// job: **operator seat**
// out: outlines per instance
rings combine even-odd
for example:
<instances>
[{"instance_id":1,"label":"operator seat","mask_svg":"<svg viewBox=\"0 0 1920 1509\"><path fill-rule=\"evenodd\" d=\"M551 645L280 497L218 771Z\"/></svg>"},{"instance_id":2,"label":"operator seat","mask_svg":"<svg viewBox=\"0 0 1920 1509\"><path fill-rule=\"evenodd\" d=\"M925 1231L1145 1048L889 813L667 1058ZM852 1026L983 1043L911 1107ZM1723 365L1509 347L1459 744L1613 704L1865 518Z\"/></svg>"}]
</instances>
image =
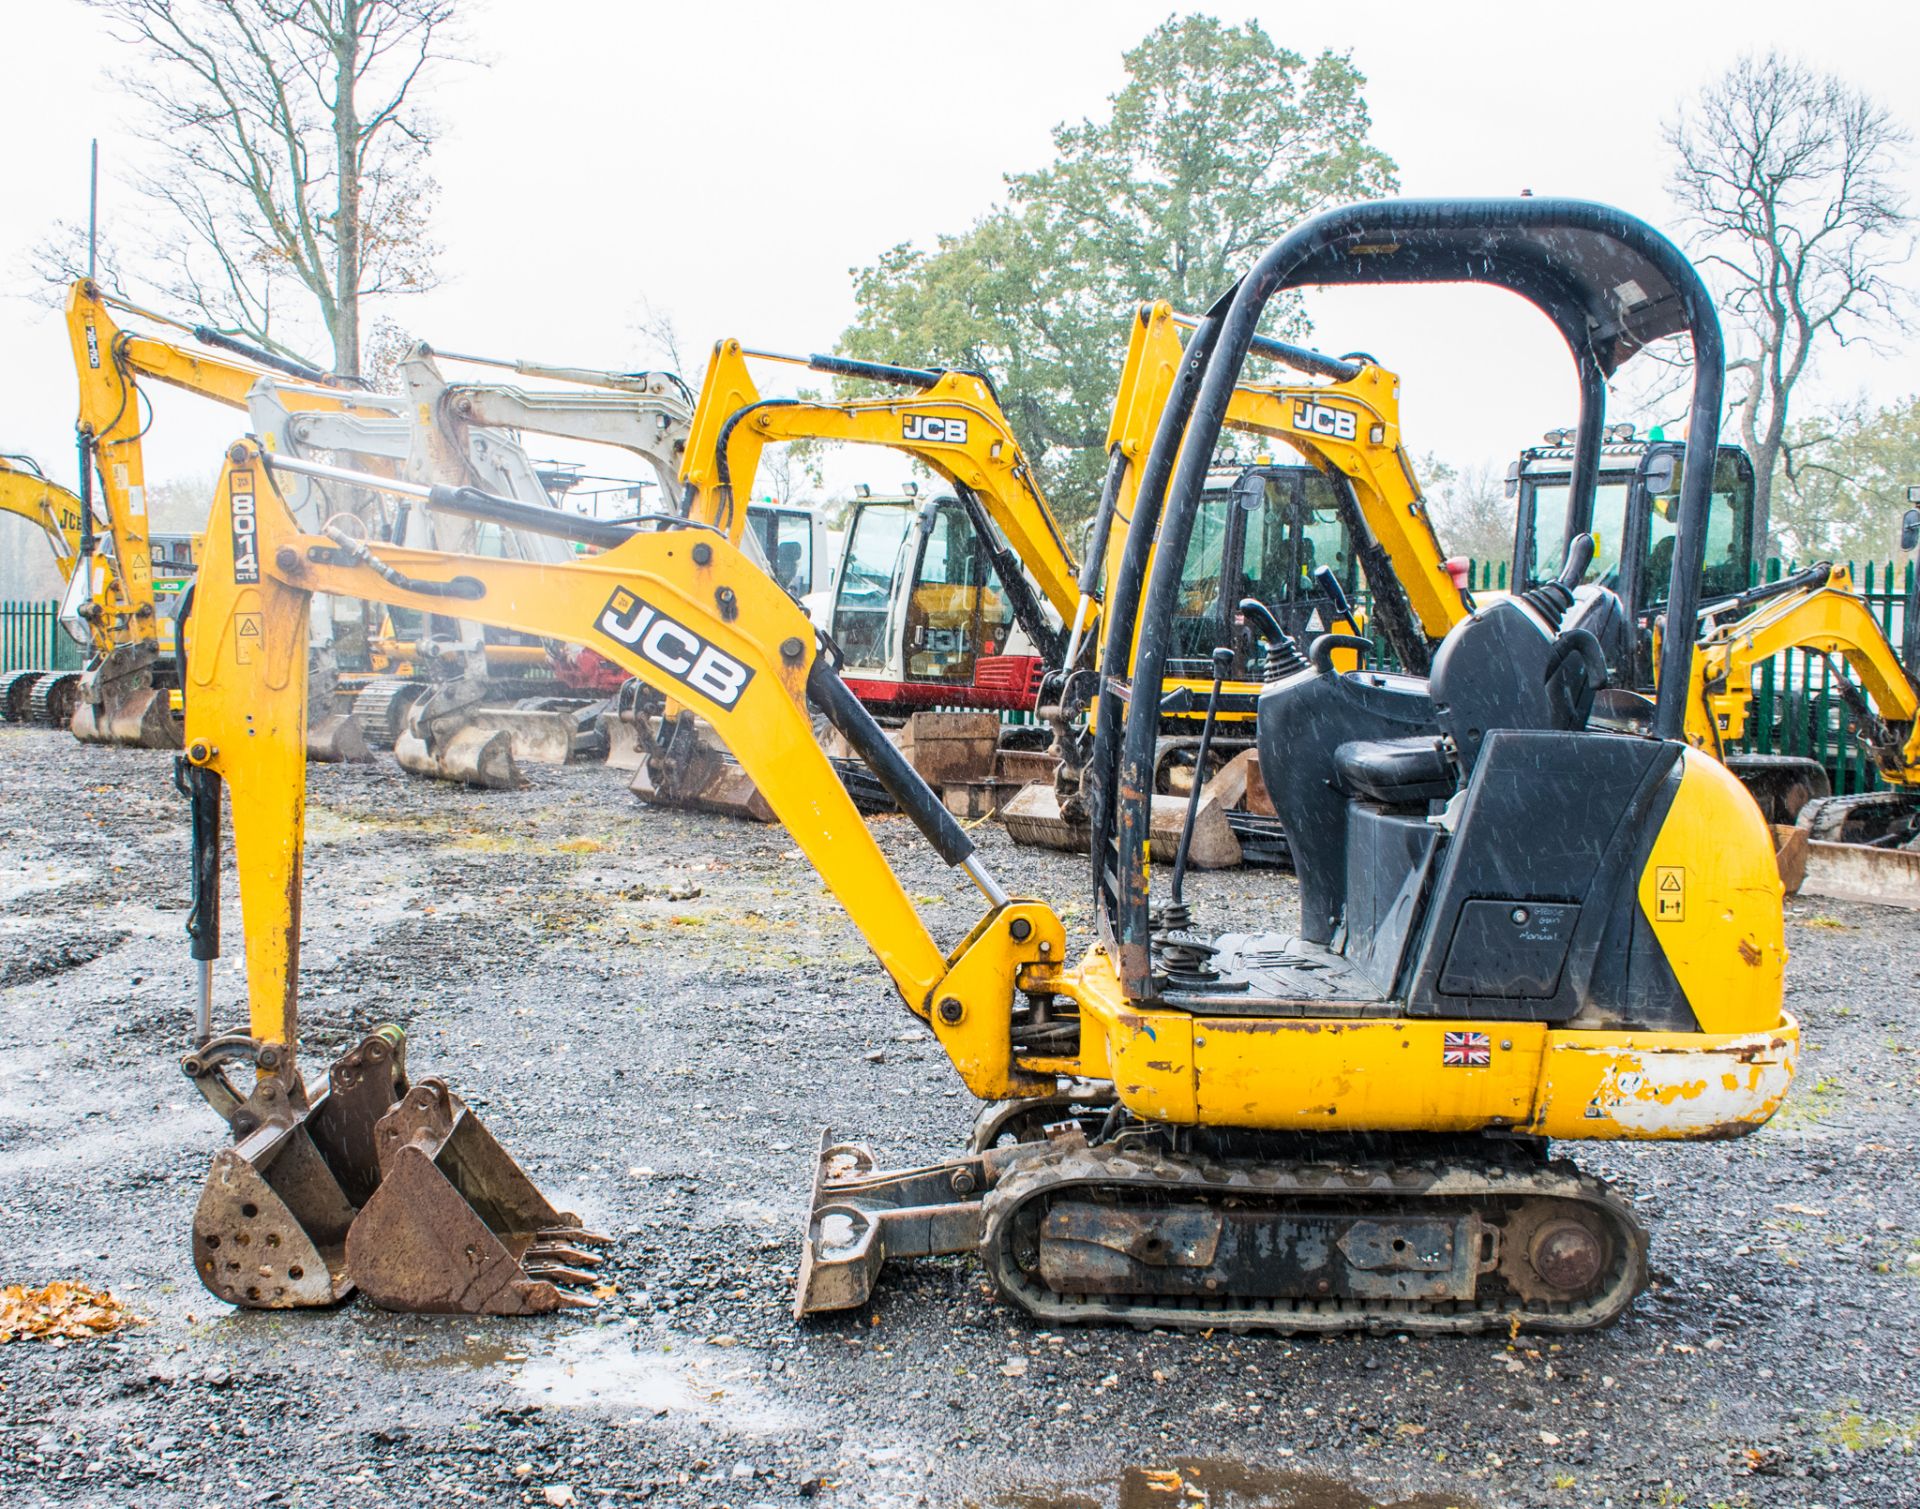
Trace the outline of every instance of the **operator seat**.
<instances>
[{"instance_id":1,"label":"operator seat","mask_svg":"<svg viewBox=\"0 0 1920 1509\"><path fill-rule=\"evenodd\" d=\"M1381 909L1404 909L1405 874L1428 863L1437 836L1426 820L1431 804L1447 802L1468 783L1487 735L1494 730L1561 732L1581 730L1607 673L1599 644L1585 628L1559 629L1574 600L1572 588L1591 559L1592 539L1577 538L1560 580L1484 606L1450 632L1436 653L1430 679L1376 671L1332 672L1331 651L1353 642L1350 636L1323 635L1311 646L1310 659L1261 692L1257 728L1263 778L1288 835L1302 892L1302 939L1333 945L1345 924L1356 932ZM1360 892L1371 898L1359 919L1350 914Z\"/></svg>"}]
</instances>

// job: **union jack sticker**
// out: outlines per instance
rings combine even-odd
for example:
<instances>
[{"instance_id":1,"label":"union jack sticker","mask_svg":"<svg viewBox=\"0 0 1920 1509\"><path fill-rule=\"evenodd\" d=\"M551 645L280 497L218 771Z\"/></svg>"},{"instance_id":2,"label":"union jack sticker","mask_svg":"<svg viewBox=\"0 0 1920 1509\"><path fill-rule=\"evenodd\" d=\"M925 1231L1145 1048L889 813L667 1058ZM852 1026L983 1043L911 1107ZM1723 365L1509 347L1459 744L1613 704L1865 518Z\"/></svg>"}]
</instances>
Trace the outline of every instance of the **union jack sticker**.
<instances>
[{"instance_id":1,"label":"union jack sticker","mask_svg":"<svg viewBox=\"0 0 1920 1509\"><path fill-rule=\"evenodd\" d=\"M1488 1034L1476 1031L1450 1032L1443 1033L1442 1066L1457 1067L1483 1067L1491 1064L1491 1042Z\"/></svg>"}]
</instances>

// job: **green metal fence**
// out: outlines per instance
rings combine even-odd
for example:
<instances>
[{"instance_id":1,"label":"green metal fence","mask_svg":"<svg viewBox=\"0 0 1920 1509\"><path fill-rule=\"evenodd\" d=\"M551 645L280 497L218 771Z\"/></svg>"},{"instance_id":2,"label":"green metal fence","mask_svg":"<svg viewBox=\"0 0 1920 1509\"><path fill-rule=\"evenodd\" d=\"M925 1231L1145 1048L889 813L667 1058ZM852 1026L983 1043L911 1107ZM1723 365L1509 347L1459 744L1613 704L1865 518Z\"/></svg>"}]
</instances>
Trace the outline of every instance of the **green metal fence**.
<instances>
[{"instance_id":1,"label":"green metal fence","mask_svg":"<svg viewBox=\"0 0 1920 1509\"><path fill-rule=\"evenodd\" d=\"M36 668L54 668L63 637L56 623L58 604L52 601L0 601L0 672Z\"/></svg>"},{"instance_id":2,"label":"green metal fence","mask_svg":"<svg viewBox=\"0 0 1920 1509\"><path fill-rule=\"evenodd\" d=\"M1870 791L1881 784L1870 760L1850 732L1849 719L1836 684L1842 677L1857 687L1859 681L1839 660L1797 649L1774 658L1754 673L1754 707L1740 749L1754 752L1791 754L1813 758L1827 768L1836 794ZM1916 565L1889 561L1859 564L1852 567L1854 588L1867 604L1892 646L1902 644L1904 604ZM1797 562L1769 559L1763 579L1771 582L1799 568Z\"/></svg>"}]
</instances>

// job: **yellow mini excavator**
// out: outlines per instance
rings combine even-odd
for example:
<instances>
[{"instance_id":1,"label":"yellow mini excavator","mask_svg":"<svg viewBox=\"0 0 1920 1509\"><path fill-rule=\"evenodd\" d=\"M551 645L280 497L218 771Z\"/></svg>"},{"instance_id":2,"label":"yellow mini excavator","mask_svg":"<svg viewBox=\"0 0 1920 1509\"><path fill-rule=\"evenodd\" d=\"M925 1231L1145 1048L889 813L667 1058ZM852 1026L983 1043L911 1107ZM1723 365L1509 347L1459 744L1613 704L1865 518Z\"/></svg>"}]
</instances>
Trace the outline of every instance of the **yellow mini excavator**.
<instances>
[{"instance_id":1,"label":"yellow mini excavator","mask_svg":"<svg viewBox=\"0 0 1920 1509\"><path fill-rule=\"evenodd\" d=\"M1054 906L1007 895L960 828L848 690L800 608L716 527L677 517L621 526L546 514L544 524L602 552L552 567L303 533L280 500L278 479L316 466L240 443L228 453L193 615L182 782L195 799L196 957L208 969L222 782L230 795L247 941L249 1028L217 1035L207 986L192 1072L234 1126L195 1219L195 1264L210 1287L239 1304L321 1303L355 1282L382 1304L441 1309L551 1307L585 1249L444 1086L397 1075L386 1031L334 1066L325 1098L307 1091L295 1060L307 607L313 593L340 593L588 644L712 723L872 946L909 1011L927 1025L985 1111L971 1153L935 1166L885 1173L863 1146L823 1143L804 1240L797 1313L865 1304L888 1257L975 1252L1005 1298L1044 1322L1423 1332L1590 1328L1618 1317L1646 1281L1647 1235L1621 1192L1549 1155L1550 1139L1712 1140L1751 1133L1783 1103L1796 1065L1800 1030L1783 1008L1783 912L1768 829L1741 785L1682 737L1723 355L1712 302L1684 256L1644 222L1598 204L1535 199L1366 203L1316 216L1273 246L1195 331L1150 451L1104 618L1105 652L1100 711L1090 777L1096 939L1075 959ZM1477 609L1445 635L1427 677L1335 668L1338 635L1275 646L1259 696L1258 735L1296 851L1302 910L1240 932L1209 929L1174 878L1156 900L1147 856L1150 780L1184 555L1227 409L1268 301L1299 285L1437 282L1502 286L1538 306L1581 362L1605 376L1655 338L1692 336L1694 452L1682 477L1660 699L1645 733L1593 728L1587 720L1606 669L1592 634L1562 625L1593 543L1579 536L1557 580ZM950 949L935 942L812 735L816 710L856 749L933 847L983 893L984 914ZM445 487L413 490L432 509L533 529L544 521L514 501ZM253 1069L246 1092L210 1072L218 1061Z\"/></svg>"},{"instance_id":2,"label":"yellow mini excavator","mask_svg":"<svg viewBox=\"0 0 1920 1509\"><path fill-rule=\"evenodd\" d=\"M1715 465L1698 640L1688 696L1687 737L1692 744L1723 760L1748 786L1771 822L1798 824L1815 839L1890 848L1920 843L1920 617L1911 596L1903 609L1904 645L1897 649L1854 588L1848 568L1821 561L1772 582L1753 585L1753 468L1744 450L1722 444ZM1685 444L1660 437L1636 438L1622 425L1602 448L1591 503L1584 511L1568 492L1574 453L1563 433L1524 452L1509 470L1509 491L1516 496L1514 580L1530 582L1543 531L1559 526L1563 539L1589 530L1603 542L1588 575L1607 592L1580 591L1603 609L1594 621L1617 693L1606 700L1607 717L1645 720L1659 665L1657 650ZM1835 674L1832 683L1852 729L1886 789L1833 795L1828 769L1808 754L1743 752L1735 747L1748 729L1758 670L1792 649L1835 658L1858 680ZM1911 557L1920 542L1920 510L1908 509L1901 538L1902 554ZM1806 688L1787 687L1781 700L1790 707L1804 707ZM1800 730L1787 730L1787 743L1799 743Z\"/></svg>"},{"instance_id":3,"label":"yellow mini excavator","mask_svg":"<svg viewBox=\"0 0 1920 1509\"><path fill-rule=\"evenodd\" d=\"M80 497L46 477L36 462L22 455L0 456L0 511L19 517L42 532L72 599L72 584L80 561L91 560L94 577L90 594L84 577L80 589L90 602L104 605L93 616L75 618L83 626L91 655L103 655L113 647L106 624L126 617L125 595L113 573L113 556L93 550L91 520ZM66 725L72 715L77 675L29 665L0 673L0 722Z\"/></svg>"}]
</instances>

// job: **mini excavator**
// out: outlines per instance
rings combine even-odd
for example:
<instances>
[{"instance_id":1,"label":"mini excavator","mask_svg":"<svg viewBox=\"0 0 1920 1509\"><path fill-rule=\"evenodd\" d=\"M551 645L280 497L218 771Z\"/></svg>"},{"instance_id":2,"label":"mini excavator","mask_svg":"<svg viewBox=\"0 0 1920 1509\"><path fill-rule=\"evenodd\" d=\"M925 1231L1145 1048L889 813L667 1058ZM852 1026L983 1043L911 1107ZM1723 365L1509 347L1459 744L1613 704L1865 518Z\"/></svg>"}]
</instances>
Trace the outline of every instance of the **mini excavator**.
<instances>
[{"instance_id":1,"label":"mini excavator","mask_svg":"<svg viewBox=\"0 0 1920 1509\"><path fill-rule=\"evenodd\" d=\"M800 608L715 526L676 516L623 525L545 515L471 489L412 489L432 510L565 533L601 553L550 567L303 533L280 500L278 478L317 465L238 443L228 454L194 608L181 779L195 810L193 950L203 969L200 1041L187 1067L234 1127L195 1217L195 1264L213 1291L242 1305L321 1304L353 1285L401 1309L551 1309L585 1273L578 1225L540 1199L450 1089L396 1072L397 1029L374 1034L310 1094L295 1063L307 604L320 591L469 617L595 647L718 730L985 1110L969 1154L930 1167L884 1172L864 1147L823 1141L803 1245L797 1315L865 1304L889 1258L974 1252L1006 1299L1043 1322L1320 1331L1582 1330L1617 1318L1646 1282L1647 1235L1624 1195L1548 1153L1550 1140L1712 1140L1751 1133L1782 1104L1796 1066L1800 1029L1783 1007L1783 906L1766 824L1740 783L1682 737L1723 361L1717 316L1692 266L1659 232L1620 211L1579 201L1532 199L1366 203L1317 215L1270 248L1195 330L1148 456L1104 623L1106 650L1100 707L1090 778L1097 938L1076 962L1053 906L1008 895L960 828L848 690ZM1250 932L1210 931L1174 880L1156 903L1147 857L1150 781L1182 564L1214 447L1264 308L1290 287L1438 281L1501 286L1532 302L1601 378L1660 336L1689 333L1696 357L1691 451L1681 486L1661 690L1644 734L1589 726L1605 663L1590 632L1561 627L1592 546L1579 536L1555 582L1475 609L1443 638L1426 677L1334 666L1334 637L1276 645L1259 694L1258 735L1297 852L1302 917ZM983 893L984 915L950 951L935 943L812 734L816 710L855 748L934 849ZM249 1028L216 1036L206 971L217 948L220 789L231 795L248 964ZM253 1069L245 1094L214 1070L228 1062Z\"/></svg>"},{"instance_id":2,"label":"mini excavator","mask_svg":"<svg viewBox=\"0 0 1920 1509\"><path fill-rule=\"evenodd\" d=\"M73 600L73 582L83 559L92 562L92 581L82 576L79 592L92 604L102 605L89 617L74 616L84 630L90 655L104 655L114 647L108 624L129 618L126 595L114 574L112 554L93 549L92 522L80 497L47 477L37 463L23 455L0 456L0 511L22 519L41 532ZM0 672L0 722L64 726L72 716L76 676L38 665Z\"/></svg>"},{"instance_id":3,"label":"mini excavator","mask_svg":"<svg viewBox=\"0 0 1920 1509\"><path fill-rule=\"evenodd\" d=\"M1753 584L1753 463L1737 446L1719 446L1708 522L1709 562L1703 573L1700 629L1688 696L1687 738L1740 775L1771 822L1797 824L1818 840L1897 848L1920 839L1920 643L1913 582L1903 611L1907 642L1897 649L1853 586L1849 568L1822 560L1773 582ZM1659 663L1657 645L1686 444L1662 438L1637 439L1622 431L1603 445L1592 511L1584 518L1571 508L1566 486L1573 454L1563 434L1525 452L1509 470L1509 489L1517 495L1513 580L1529 582L1542 530L1560 520L1564 536L1591 531L1608 542L1589 572L1607 591L1594 622L1616 691L1603 704L1604 716L1631 722L1648 717ZM1827 768L1806 754L1742 752L1734 747L1747 731L1758 668L1792 649L1839 659L1859 683L1837 674L1832 680L1852 728L1886 789L1834 795ZM1920 541L1920 510L1908 509L1901 537L1901 552L1911 558Z\"/></svg>"}]
</instances>

